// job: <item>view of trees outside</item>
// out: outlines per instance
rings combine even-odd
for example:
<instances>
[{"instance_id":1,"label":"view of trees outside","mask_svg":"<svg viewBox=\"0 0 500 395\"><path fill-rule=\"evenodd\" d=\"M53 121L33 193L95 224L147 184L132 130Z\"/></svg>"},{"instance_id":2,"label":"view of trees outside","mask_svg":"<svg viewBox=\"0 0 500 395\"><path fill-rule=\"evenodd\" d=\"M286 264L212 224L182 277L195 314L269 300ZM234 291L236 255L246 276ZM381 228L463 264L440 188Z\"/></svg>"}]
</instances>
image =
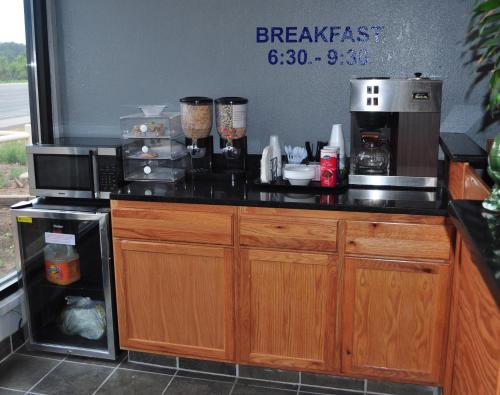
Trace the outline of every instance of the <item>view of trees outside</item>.
<instances>
[{"instance_id":1,"label":"view of trees outside","mask_svg":"<svg viewBox=\"0 0 500 395\"><path fill-rule=\"evenodd\" d=\"M5 277L17 269L15 256L12 227L11 228L9 206L15 202L26 199L28 193L25 146L31 139L30 127L28 86L27 77L23 0L0 0L0 285Z\"/></svg>"},{"instance_id":2,"label":"view of trees outside","mask_svg":"<svg viewBox=\"0 0 500 395\"><path fill-rule=\"evenodd\" d=\"M26 54L26 48L25 44L10 42L0 42L0 82L27 82Z\"/></svg>"}]
</instances>

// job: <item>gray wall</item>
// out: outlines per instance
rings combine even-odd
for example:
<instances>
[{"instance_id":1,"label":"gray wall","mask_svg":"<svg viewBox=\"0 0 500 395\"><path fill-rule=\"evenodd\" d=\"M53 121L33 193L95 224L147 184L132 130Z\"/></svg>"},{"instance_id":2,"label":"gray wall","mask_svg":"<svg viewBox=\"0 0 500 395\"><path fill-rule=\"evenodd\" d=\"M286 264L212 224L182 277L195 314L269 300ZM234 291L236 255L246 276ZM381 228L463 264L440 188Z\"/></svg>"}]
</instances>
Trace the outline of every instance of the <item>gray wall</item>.
<instances>
[{"instance_id":1,"label":"gray wall","mask_svg":"<svg viewBox=\"0 0 500 395\"><path fill-rule=\"evenodd\" d=\"M174 110L178 109L178 98L190 95L203 95L214 97L234 95L249 97L248 131L250 152L257 153L267 144L269 134L279 134L282 143L303 144L304 140L328 139L331 123L342 123L347 132L350 128L348 80L354 76L410 76L416 71L445 80L442 114L442 132L466 132L480 143L495 132L490 128L485 134L479 130L483 111L480 104L486 91L486 83L471 88L475 77L473 67L465 64L468 59L463 42L466 34L469 12L475 0L142 0L53 0L56 64L55 81L58 91L60 134L67 136L120 136L119 117L132 111L135 104L169 103ZM334 43L281 44L256 43L256 26L335 26L350 27L384 25L379 43L371 36L368 42L340 43L338 36ZM328 49L345 50L367 48L369 55L369 65L329 65L324 61L302 66L270 66L266 54L273 48L280 50L305 48L313 56L325 56Z\"/></svg>"}]
</instances>

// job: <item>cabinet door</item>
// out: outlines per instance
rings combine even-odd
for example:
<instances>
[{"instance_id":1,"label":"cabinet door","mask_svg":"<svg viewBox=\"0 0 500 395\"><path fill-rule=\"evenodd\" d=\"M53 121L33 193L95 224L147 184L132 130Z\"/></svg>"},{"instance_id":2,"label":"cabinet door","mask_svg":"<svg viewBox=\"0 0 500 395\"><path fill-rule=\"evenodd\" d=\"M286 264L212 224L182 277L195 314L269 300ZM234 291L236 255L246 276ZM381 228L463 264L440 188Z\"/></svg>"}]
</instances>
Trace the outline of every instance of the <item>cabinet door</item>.
<instances>
[{"instance_id":1,"label":"cabinet door","mask_svg":"<svg viewBox=\"0 0 500 395\"><path fill-rule=\"evenodd\" d=\"M487 395L500 394L500 310L495 300L464 243L462 243L459 290L458 295L458 321L453 374L452 395L458 395L476 394Z\"/></svg>"},{"instance_id":2,"label":"cabinet door","mask_svg":"<svg viewBox=\"0 0 500 395\"><path fill-rule=\"evenodd\" d=\"M335 258L329 255L288 252L268 251L253 249L241 249L240 312L240 329L241 333L240 354L241 361L269 366L299 369L333 370L334 366L336 295L336 269Z\"/></svg>"},{"instance_id":3,"label":"cabinet door","mask_svg":"<svg viewBox=\"0 0 500 395\"><path fill-rule=\"evenodd\" d=\"M234 320L233 251L228 248L156 243L114 239L115 269L120 345L126 349L135 349L218 359L230 360L234 358Z\"/></svg>"},{"instance_id":4,"label":"cabinet door","mask_svg":"<svg viewBox=\"0 0 500 395\"><path fill-rule=\"evenodd\" d=\"M448 319L448 303L449 265L445 264L354 258L345 258L345 269L343 321L342 369L344 373L379 377L383 378L436 384L440 382L444 365L444 347L446 338L445 325Z\"/></svg>"}]
</instances>

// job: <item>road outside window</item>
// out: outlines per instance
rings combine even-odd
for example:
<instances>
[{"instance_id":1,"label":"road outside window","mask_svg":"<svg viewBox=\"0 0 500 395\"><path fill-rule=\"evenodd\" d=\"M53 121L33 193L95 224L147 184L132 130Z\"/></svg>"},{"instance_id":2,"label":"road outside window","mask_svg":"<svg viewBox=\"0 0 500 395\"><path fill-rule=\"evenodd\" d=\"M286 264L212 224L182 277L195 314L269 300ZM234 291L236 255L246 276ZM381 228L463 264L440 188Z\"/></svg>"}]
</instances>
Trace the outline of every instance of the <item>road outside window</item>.
<instances>
[{"instance_id":1,"label":"road outside window","mask_svg":"<svg viewBox=\"0 0 500 395\"><path fill-rule=\"evenodd\" d=\"M0 0L0 287L4 278L17 269L15 255L13 237L10 221L9 205L18 200L24 200L28 195L28 188L25 145L30 142L31 137L26 59L26 45L24 23L24 13L23 0Z\"/></svg>"}]
</instances>

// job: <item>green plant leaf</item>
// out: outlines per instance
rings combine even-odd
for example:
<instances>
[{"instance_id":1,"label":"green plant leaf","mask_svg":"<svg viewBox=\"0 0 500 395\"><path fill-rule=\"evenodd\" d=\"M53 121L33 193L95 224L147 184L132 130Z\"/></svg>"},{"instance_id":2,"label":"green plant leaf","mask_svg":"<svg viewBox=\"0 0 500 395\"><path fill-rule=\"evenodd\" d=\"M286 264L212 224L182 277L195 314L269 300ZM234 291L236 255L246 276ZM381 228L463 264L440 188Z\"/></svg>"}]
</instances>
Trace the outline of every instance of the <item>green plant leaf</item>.
<instances>
[{"instance_id":1,"label":"green plant leaf","mask_svg":"<svg viewBox=\"0 0 500 395\"><path fill-rule=\"evenodd\" d=\"M498 34L498 30L499 31L497 27L490 27L489 25L485 25L479 30L478 34L481 38L485 38L491 35L493 35Z\"/></svg>"},{"instance_id":2,"label":"green plant leaf","mask_svg":"<svg viewBox=\"0 0 500 395\"><path fill-rule=\"evenodd\" d=\"M487 0L477 5L474 9L474 13L479 13L492 10L497 8L500 7L500 0Z\"/></svg>"},{"instance_id":3,"label":"green plant leaf","mask_svg":"<svg viewBox=\"0 0 500 395\"><path fill-rule=\"evenodd\" d=\"M480 26L486 26L493 23L498 22L500 19L500 13L494 13L496 14L485 15L482 19L481 17L480 23L479 21ZM498 31L498 26L496 30Z\"/></svg>"},{"instance_id":4,"label":"green plant leaf","mask_svg":"<svg viewBox=\"0 0 500 395\"><path fill-rule=\"evenodd\" d=\"M491 65L492 70L489 82L489 89L488 102L486 108L490 113L493 118L500 114L500 71L499 67L500 39L500 29L499 25L500 17L500 0L484 0L480 1L476 1L476 5L473 10L469 21L468 38L470 44L470 48L475 58L479 57L477 67L490 67Z\"/></svg>"},{"instance_id":5,"label":"green plant leaf","mask_svg":"<svg viewBox=\"0 0 500 395\"><path fill-rule=\"evenodd\" d=\"M486 52L479 58L478 62L481 63L483 63L490 59L494 57L494 55L500 51L500 48L496 47L491 47L486 50Z\"/></svg>"},{"instance_id":6,"label":"green plant leaf","mask_svg":"<svg viewBox=\"0 0 500 395\"><path fill-rule=\"evenodd\" d=\"M498 36L491 39L487 40L479 46L482 48L499 47L500 47L500 36Z\"/></svg>"}]
</instances>

